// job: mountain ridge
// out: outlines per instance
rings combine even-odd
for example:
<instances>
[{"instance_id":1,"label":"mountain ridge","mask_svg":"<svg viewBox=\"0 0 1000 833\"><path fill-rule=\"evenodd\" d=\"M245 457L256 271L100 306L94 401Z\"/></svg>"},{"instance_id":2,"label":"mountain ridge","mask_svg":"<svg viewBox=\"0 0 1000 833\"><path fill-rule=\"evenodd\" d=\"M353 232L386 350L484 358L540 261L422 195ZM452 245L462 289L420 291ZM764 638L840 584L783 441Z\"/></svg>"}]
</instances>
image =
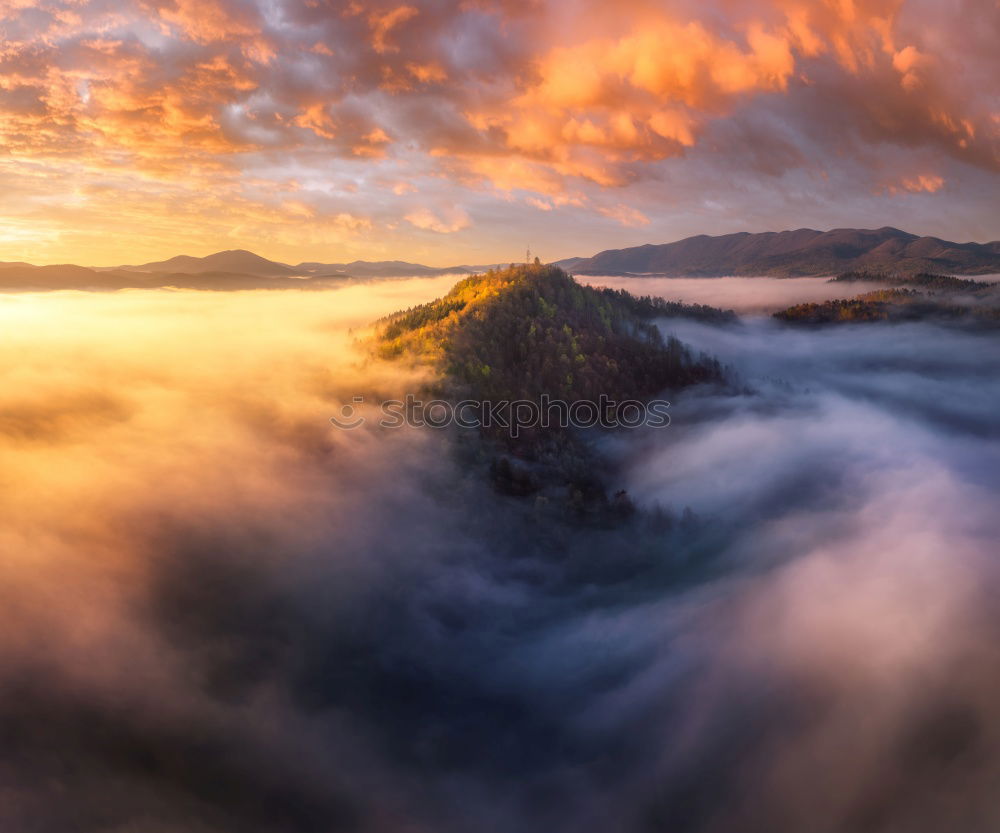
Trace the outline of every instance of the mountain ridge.
<instances>
[{"instance_id":1,"label":"mountain ridge","mask_svg":"<svg viewBox=\"0 0 1000 833\"><path fill-rule=\"evenodd\" d=\"M178 255L163 261L152 262L136 266L118 266L115 271L163 272L174 274L196 274L206 272L222 272L251 275L263 277L296 276L297 272L289 265L269 260L247 250L238 249L217 252L204 257L197 257L186 255Z\"/></svg>"},{"instance_id":2,"label":"mountain ridge","mask_svg":"<svg viewBox=\"0 0 1000 833\"><path fill-rule=\"evenodd\" d=\"M200 258L186 255L140 265L111 267L88 267L71 264L60 264L39 266L24 262L0 262L0 291L42 291L65 290L108 291L127 289L182 288L205 290L274 289L288 288L315 289L338 285L343 282L412 277L435 277L450 274L466 275L488 270L491 266L432 267L400 261L356 261L340 264L307 262L292 266L267 259L246 250L229 250Z\"/></svg>"},{"instance_id":3,"label":"mountain ridge","mask_svg":"<svg viewBox=\"0 0 1000 833\"><path fill-rule=\"evenodd\" d=\"M666 275L680 277L761 276L792 277L827 276L855 270L880 270L904 273L939 272L973 275L1000 272L1000 241L985 243L957 243L930 236L922 237L888 226L877 229L834 229L826 232L805 228L776 232L740 232L721 236L698 235L670 243L606 250L575 264L570 270L580 275Z\"/></svg>"},{"instance_id":4,"label":"mountain ridge","mask_svg":"<svg viewBox=\"0 0 1000 833\"><path fill-rule=\"evenodd\" d=\"M434 267L398 260L376 261L357 260L350 262L329 263L316 261L306 261L293 265L271 260L244 249L236 249L217 252L203 257L180 255L165 260L136 265L113 267L114 271L165 272L173 274L199 274L207 272L224 272L265 277L386 277L435 276L453 273L469 274L489 268L494 264L480 266L460 265L441 267Z\"/></svg>"},{"instance_id":5,"label":"mountain ridge","mask_svg":"<svg viewBox=\"0 0 1000 833\"><path fill-rule=\"evenodd\" d=\"M356 260L351 262L342 263L303 262L294 267L302 273L319 276L324 274L347 275L357 278L432 277L450 274L471 274L489 269L496 264L480 265L460 265L444 267L434 267L399 260L383 261L374 261Z\"/></svg>"},{"instance_id":6,"label":"mountain ridge","mask_svg":"<svg viewBox=\"0 0 1000 833\"><path fill-rule=\"evenodd\" d=\"M1000 240L987 243L956 243L929 236L922 237L888 226L877 229L835 229L826 232L806 228L776 232L741 232L720 236L698 235L670 243L604 250L589 258L568 257L551 264L580 275L708 277L769 275L777 277L831 276L848 272L880 272L903 275L925 273L967 275L1000 274ZM434 267L403 261L301 262L295 266L267 259L247 250L236 248L201 257L185 255L139 265L111 267L87 267L70 264L38 266L23 262L0 262L0 291L105 290L172 287L217 290L268 288L322 288L344 281L474 274L494 268L496 264Z\"/></svg>"}]
</instances>

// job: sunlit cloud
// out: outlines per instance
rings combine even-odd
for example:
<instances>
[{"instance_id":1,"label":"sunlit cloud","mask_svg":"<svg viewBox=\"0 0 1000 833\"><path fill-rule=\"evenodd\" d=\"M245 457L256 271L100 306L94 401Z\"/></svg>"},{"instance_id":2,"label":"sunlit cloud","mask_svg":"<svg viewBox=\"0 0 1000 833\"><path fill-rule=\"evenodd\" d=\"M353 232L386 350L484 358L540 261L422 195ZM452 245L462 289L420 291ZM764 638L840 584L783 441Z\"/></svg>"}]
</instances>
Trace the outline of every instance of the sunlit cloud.
<instances>
[{"instance_id":1,"label":"sunlit cloud","mask_svg":"<svg viewBox=\"0 0 1000 833\"><path fill-rule=\"evenodd\" d=\"M434 231L440 233L451 233L463 230L471 225L471 219L460 206L435 212L427 208L418 209L406 215L405 219L416 228Z\"/></svg>"},{"instance_id":2,"label":"sunlit cloud","mask_svg":"<svg viewBox=\"0 0 1000 833\"><path fill-rule=\"evenodd\" d=\"M927 219L899 199L916 189L942 200L978 200L978 182L1000 176L1000 122L990 90L1000 68L994 44L1000 12L985 0L967 0L961 15L920 0L759 0L744 4L671 2L608 4L579 0L482 4L450 0L430 6L403 3L329 4L311 0L260 2L165 0L19 0L0 4L0 140L5 150L3 185L41 201L91 182L140 180L146 192L183 190L194 199L205 193L281 207L281 198L248 193L247 182L269 181L276 193L304 170L326 184L301 198L318 217L330 211L328 194L353 190L358 200L333 212L372 217L372 237L400 255L414 242L399 230L447 190L450 202L488 207L504 226L531 227L507 196L560 202L589 228L581 242L600 226L610 237L623 234L616 206L629 205L669 232L688 229L671 219L691 196L684 182L702 182L701 199L714 206L702 231L732 230L747 222L738 205L748 191L766 195L765 215L794 196L786 179L790 174L824 181L828 196L811 217L787 213L783 226L848 215L872 194L871 183L893 180L898 187L881 189L887 222L924 224ZM116 252L151 245L139 223L113 206L77 205L80 226L97 228L114 217ZM290 231L275 256L320 255L303 227L298 244ZM497 226L478 226L474 237L485 254L500 254ZM986 226L948 218L954 237L982 235ZM433 195L382 185L386 182L434 181ZM947 189L929 187L927 155L933 155ZM40 228L60 235L58 218L35 215ZM0 247L9 257L31 255L10 239ZM11 223L26 208L8 200L3 211ZM107 240L86 247L116 261ZM184 240L162 240L154 254L165 255ZM49 250L71 260L77 253L52 241Z\"/></svg>"}]
</instances>

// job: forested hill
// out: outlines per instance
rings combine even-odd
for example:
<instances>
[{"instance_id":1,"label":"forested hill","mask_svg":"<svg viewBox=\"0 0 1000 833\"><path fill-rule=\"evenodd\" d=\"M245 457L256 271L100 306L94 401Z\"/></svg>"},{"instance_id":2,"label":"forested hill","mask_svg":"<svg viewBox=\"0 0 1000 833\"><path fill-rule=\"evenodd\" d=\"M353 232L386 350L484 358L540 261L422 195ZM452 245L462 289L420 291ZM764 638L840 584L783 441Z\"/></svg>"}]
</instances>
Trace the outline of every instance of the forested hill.
<instances>
[{"instance_id":1,"label":"forested hill","mask_svg":"<svg viewBox=\"0 0 1000 833\"><path fill-rule=\"evenodd\" d=\"M589 403L600 410L602 426L614 427L623 403L647 402L668 389L723 380L723 372L715 358L694 355L674 337L664 338L651 319L681 315L726 324L736 321L733 313L697 305L691 306L580 285L561 269L537 263L484 272L462 280L441 299L397 313L378 323L374 350L385 359L408 357L435 364L440 372L440 389L434 392L448 399L493 403L556 403L560 407ZM530 423L519 433L512 433L506 424L479 424L482 443L473 458L489 457L492 484L502 493L519 496L536 495L558 516L568 510L571 516L599 523L616 523L633 513L626 492L615 488L600 456L584 440L579 424Z\"/></svg>"},{"instance_id":2,"label":"forested hill","mask_svg":"<svg viewBox=\"0 0 1000 833\"><path fill-rule=\"evenodd\" d=\"M976 293L991 290L998 285L994 282L987 282L981 279L973 280L957 278L953 276L928 273L903 274L874 271L853 271L839 275L830 281L836 283L854 283L859 282L876 283L892 286L905 286L929 290L953 292L969 292Z\"/></svg>"},{"instance_id":3,"label":"forested hill","mask_svg":"<svg viewBox=\"0 0 1000 833\"><path fill-rule=\"evenodd\" d=\"M537 400L543 394L569 401L597 399L601 394L615 400L648 398L669 387L677 387L717 378L721 372L714 360L694 357L676 338L663 338L651 319L672 314L723 322L735 320L734 314L704 306L672 303L650 298L638 298L621 291L582 286L557 267L535 264L493 270L462 280L443 298L396 314L379 323L378 346L379 355L390 358L409 353L438 362L446 377L466 395L480 399Z\"/></svg>"},{"instance_id":4,"label":"forested hill","mask_svg":"<svg viewBox=\"0 0 1000 833\"><path fill-rule=\"evenodd\" d=\"M916 289L894 287L866 293L850 299L831 300L819 303L802 303L773 314L776 319L793 325L817 325L878 322L906 322L925 321L951 324L995 333L1000 324L1000 299L991 287L968 292L957 298L954 288L927 292Z\"/></svg>"}]
</instances>

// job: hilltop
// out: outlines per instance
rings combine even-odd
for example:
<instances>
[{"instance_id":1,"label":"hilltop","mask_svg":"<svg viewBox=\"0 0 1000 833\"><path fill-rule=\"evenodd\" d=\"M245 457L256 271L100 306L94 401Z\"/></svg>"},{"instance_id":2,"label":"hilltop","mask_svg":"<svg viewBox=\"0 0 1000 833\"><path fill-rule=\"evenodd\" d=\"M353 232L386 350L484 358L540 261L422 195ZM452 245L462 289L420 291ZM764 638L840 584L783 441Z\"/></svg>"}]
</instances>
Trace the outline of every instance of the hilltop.
<instances>
[{"instance_id":1,"label":"hilltop","mask_svg":"<svg viewBox=\"0 0 1000 833\"><path fill-rule=\"evenodd\" d=\"M581 286L558 267L535 264L488 271L462 280L443 298L392 315L377 323L373 349L382 359L408 358L433 365L440 373L436 395L455 401L540 403L551 400L566 404L607 402L599 408L601 422L612 426L620 415L619 406L627 401L644 403L668 390L724 379L718 361L694 354L676 338L663 336L651 319L666 316L689 316L726 325L736 320L732 312L632 296L622 291ZM606 520L629 506L623 491L610 498L609 476L583 436L585 429L556 424L532 425L515 435L505 425L479 426L495 485L504 493L519 495L537 494L592 517Z\"/></svg>"},{"instance_id":2,"label":"hilltop","mask_svg":"<svg viewBox=\"0 0 1000 833\"><path fill-rule=\"evenodd\" d=\"M266 259L247 250L229 250L202 257L179 255L164 261L147 263L137 266L124 266L118 268L123 271L158 272L173 274L195 274L209 272L219 272L250 275L262 277L289 277L298 274L293 267Z\"/></svg>"},{"instance_id":3,"label":"hilltop","mask_svg":"<svg viewBox=\"0 0 1000 833\"><path fill-rule=\"evenodd\" d=\"M1000 273L1000 241L985 243L956 243L933 237L921 237L890 227L875 230L840 229L824 232L811 229L760 233L740 233L717 236L700 235L672 243L604 251L570 266L575 275L640 275L651 274L684 277L750 276L827 276L849 271L881 271L901 273L942 272L970 275Z\"/></svg>"},{"instance_id":4,"label":"hilltop","mask_svg":"<svg viewBox=\"0 0 1000 833\"><path fill-rule=\"evenodd\" d=\"M623 291L582 286L557 267L535 264L493 270L464 279L442 298L395 314L379 323L378 352L382 357L419 356L438 363L447 378L460 386L462 393L484 399L536 399L544 394L569 400L595 399L601 394L620 399L649 397L670 386L682 386L712 378L714 370L695 360L675 338L663 339L651 318L680 315L724 322L735 321L734 314L701 305L689 305L633 296Z\"/></svg>"}]
</instances>

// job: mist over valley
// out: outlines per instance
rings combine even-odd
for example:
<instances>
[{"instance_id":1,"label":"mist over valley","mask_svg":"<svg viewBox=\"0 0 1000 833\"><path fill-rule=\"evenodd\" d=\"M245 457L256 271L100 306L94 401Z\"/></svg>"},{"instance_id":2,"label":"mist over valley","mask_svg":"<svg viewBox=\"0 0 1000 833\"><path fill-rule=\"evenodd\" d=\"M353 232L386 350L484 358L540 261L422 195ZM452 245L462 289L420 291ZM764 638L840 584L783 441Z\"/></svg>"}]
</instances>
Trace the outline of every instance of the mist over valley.
<instances>
[{"instance_id":1,"label":"mist over valley","mask_svg":"<svg viewBox=\"0 0 1000 833\"><path fill-rule=\"evenodd\" d=\"M0 506L6 627L0 640L3 828L46 831L375 831L396 829L559 831L942 830L959 814L971 831L994 826L1000 669L995 656L1000 431L994 333L924 321L803 327L781 324L772 311L845 294L826 279L603 280L672 301L737 309L739 321L659 316L651 324L692 352L717 358L728 375L672 391L669 427L583 433L610 493L626 491L634 511L611 519L549 510L533 495L511 496L490 475L490 448L462 429L336 429L328 420L361 394L372 417L380 401L436 386L437 364L371 355L371 323L449 295L454 276L358 284L328 291L21 293L1 296L0 468L7 483ZM526 267L501 280L497 304L535 275Z\"/></svg>"}]
</instances>

